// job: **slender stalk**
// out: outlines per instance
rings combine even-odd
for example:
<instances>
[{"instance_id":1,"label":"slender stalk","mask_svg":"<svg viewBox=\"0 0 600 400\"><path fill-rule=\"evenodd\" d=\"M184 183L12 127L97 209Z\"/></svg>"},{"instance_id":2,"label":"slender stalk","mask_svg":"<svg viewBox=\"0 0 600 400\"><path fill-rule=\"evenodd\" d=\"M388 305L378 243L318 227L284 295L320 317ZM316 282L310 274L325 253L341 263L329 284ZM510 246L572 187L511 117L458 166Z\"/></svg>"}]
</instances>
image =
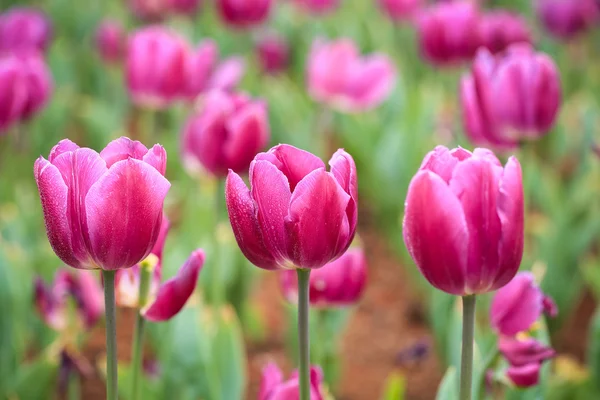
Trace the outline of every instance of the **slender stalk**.
<instances>
[{"instance_id":1,"label":"slender stalk","mask_svg":"<svg viewBox=\"0 0 600 400\"><path fill-rule=\"evenodd\" d=\"M310 380L309 376L310 366L310 352L309 329L309 287L310 269L301 269L297 269L298 285L298 324L299 346L299 363L300 391L300 400L310 400Z\"/></svg>"},{"instance_id":2,"label":"slender stalk","mask_svg":"<svg viewBox=\"0 0 600 400\"><path fill-rule=\"evenodd\" d=\"M106 386L107 400L117 400L118 381L117 378L117 354L116 331L116 312L114 286L115 275L115 271L103 270L105 306L106 334L107 363L106 372Z\"/></svg>"},{"instance_id":3,"label":"slender stalk","mask_svg":"<svg viewBox=\"0 0 600 400\"><path fill-rule=\"evenodd\" d=\"M473 363L473 353L474 331L476 297L473 295L462 297L463 301L463 319L462 342L461 372L460 377L460 400L470 400L471 398Z\"/></svg>"},{"instance_id":4,"label":"slender stalk","mask_svg":"<svg viewBox=\"0 0 600 400\"><path fill-rule=\"evenodd\" d=\"M211 290L212 288L211 299L213 304L218 306L222 301L223 289L220 277L220 254L219 227L221 220L221 215L224 203L225 194L224 193L225 189L224 188L225 181L221 178L217 178L215 186L214 201L214 217L213 240L213 247L211 276Z\"/></svg>"},{"instance_id":5,"label":"slender stalk","mask_svg":"<svg viewBox=\"0 0 600 400\"><path fill-rule=\"evenodd\" d=\"M139 390L140 374L143 358L143 348L144 336L145 320L142 315L141 311L146 305L150 287L151 277L153 269L149 262L145 260L140 265L140 281L138 299L138 307L135 325L133 349L132 350L132 376L131 399L136 400L139 398Z\"/></svg>"}]
</instances>

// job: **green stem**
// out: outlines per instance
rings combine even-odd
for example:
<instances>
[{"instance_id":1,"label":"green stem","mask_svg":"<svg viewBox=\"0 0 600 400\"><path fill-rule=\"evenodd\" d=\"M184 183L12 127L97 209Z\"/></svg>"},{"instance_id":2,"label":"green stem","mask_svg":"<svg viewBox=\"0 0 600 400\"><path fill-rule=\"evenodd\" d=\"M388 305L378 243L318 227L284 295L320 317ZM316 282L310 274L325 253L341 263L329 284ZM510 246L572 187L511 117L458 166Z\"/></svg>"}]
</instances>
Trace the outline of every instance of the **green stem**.
<instances>
[{"instance_id":1,"label":"green stem","mask_svg":"<svg viewBox=\"0 0 600 400\"><path fill-rule=\"evenodd\" d=\"M68 400L80 400L81 398L81 386L79 374L74 372L69 373L68 394Z\"/></svg>"},{"instance_id":2,"label":"green stem","mask_svg":"<svg viewBox=\"0 0 600 400\"><path fill-rule=\"evenodd\" d=\"M144 334L145 320L140 310L146 305L150 287L151 277L153 269L149 262L145 260L140 265L140 281L138 299L138 310L136 318L134 336L134 340L132 352L132 376L131 399L136 400L139 398L139 390L140 374L143 358L143 350Z\"/></svg>"},{"instance_id":3,"label":"green stem","mask_svg":"<svg viewBox=\"0 0 600 400\"><path fill-rule=\"evenodd\" d=\"M106 336L107 362L106 373L106 386L107 400L117 400L118 381L117 378L117 354L116 331L116 312L114 286L115 275L115 271L103 270L105 304Z\"/></svg>"},{"instance_id":4,"label":"green stem","mask_svg":"<svg viewBox=\"0 0 600 400\"><path fill-rule=\"evenodd\" d=\"M299 363L300 391L300 400L310 400L310 380L309 376L310 366L310 353L309 330L309 289L310 269L301 269L297 269L298 285L298 324L299 346Z\"/></svg>"},{"instance_id":5,"label":"green stem","mask_svg":"<svg viewBox=\"0 0 600 400\"><path fill-rule=\"evenodd\" d=\"M474 331L476 297L473 294L468 296L463 296L463 319L462 342L461 372L460 377L460 400L470 400L471 398L473 363L473 353Z\"/></svg>"},{"instance_id":6,"label":"green stem","mask_svg":"<svg viewBox=\"0 0 600 400\"><path fill-rule=\"evenodd\" d=\"M225 194L224 193L224 187L225 181L221 178L217 178L214 196L214 216L213 239L213 250L211 266L211 287L212 291L211 296L212 303L217 306L221 303L224 289L221 284L220 273L220 242L218 236L219 229L219 224L221 221L221 215L223 207Z\"/></svg>"}]
</instances>

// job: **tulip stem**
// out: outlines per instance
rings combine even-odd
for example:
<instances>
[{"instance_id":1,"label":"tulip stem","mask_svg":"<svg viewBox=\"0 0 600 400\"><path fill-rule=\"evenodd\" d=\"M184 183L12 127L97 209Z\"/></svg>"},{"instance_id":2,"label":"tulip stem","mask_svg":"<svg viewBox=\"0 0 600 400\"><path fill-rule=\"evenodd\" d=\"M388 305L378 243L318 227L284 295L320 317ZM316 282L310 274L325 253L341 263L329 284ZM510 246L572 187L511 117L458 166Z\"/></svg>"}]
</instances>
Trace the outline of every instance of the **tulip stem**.
<instances>
[{"instance_id":1,"label":"tulip stem","mask_svg":"<svg viewBox=\"0 0 600 400\"><path fill-rule=\"evenodd\" d=\"M461 372L460 377L460 400L470 400L471 398L473 363L473 353L474 331L475 313L476 297L472 295L462 297L463 303L463 319L462 342Z\"/></svg>"},{"instance_id":2,"label":"tulip stem","mask_svg":"<svg viewBox=\"0 0 600 400\"><path fill-rule=\"evenodd\" d=\"M106 371L106 390L107 400L117 400L118 381L117 376L117 354L116 331L116 317L115 294L115 271L103 270L105 306L106 334L106 360L107 364Z\"/></svg>"},{"instance_id":3,"label":"tulip stem","mask_svg":"<svg viewBox=\"0 0 600 400\"><path fill-rule=\"evenodd\" d=\"M297 268L298 286L298 323L299 345L299 366L300 388L300 400L310 400L310 380L309 376L310 364L309 320L309 287L310 269L303 269Z\"/></svg>"},{"instance_id":4,"label":"tulip stem","mask_svg":"<svg viewBox=\"0 0 600 400\"><path fill-rule=\"evenodd\" d=\"M152 271L152 267L150 263L145 260L140 265L140 279L138 301L138 307L135 325L133 349L132 350L132 376L131 399L136 400L139 398L139 390L140 374L143 358L143 350L145 319L140 311L146 306L150 286Z\"/></svg>"}]
</instances>

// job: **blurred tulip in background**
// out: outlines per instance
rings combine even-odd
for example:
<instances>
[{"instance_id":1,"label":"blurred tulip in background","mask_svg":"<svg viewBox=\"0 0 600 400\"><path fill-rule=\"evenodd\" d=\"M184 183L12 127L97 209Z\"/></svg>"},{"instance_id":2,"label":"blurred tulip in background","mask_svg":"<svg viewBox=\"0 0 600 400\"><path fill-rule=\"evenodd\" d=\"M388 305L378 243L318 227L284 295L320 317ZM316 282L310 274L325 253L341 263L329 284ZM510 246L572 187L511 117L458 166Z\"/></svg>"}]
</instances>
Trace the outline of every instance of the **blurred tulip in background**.
<instances>
[{"instance_id":1,"label":"blurred tulip in background","mask_svg":"<svg viewBox=\"0 0 600 400\"><path fill-rule=\"evenodd\" d=\"M52 39L52 26L48 17L41 11L33 8L15 7L0 14L0 53L6 52L35 50L41 53L45 53Z\"/></svg>"}]
</instances>

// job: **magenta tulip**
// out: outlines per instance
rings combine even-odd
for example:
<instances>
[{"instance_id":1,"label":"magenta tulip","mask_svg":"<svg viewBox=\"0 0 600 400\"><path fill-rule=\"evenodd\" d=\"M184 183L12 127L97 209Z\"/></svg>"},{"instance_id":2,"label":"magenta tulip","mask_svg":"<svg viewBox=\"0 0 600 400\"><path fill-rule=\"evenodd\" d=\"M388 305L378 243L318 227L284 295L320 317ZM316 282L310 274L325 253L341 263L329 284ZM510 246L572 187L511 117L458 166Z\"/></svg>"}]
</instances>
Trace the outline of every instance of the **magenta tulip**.
<instances>
[{"instance_id":1,"label":"magenta tulip","mask_svg":"<svg viewBox=\"0 0 600 400\"><path fill-rule=\"evenodd\" d=\"M600 19L600 6L596 0L579 0L575 1L569 0L535 0L535 9L537 14L547 31L559 38L568 39L573 37L585 31L594 26Z\"/></svg>"},{"instance_id":2,"label":"magenta tulip","mask_svg":"<svg viewBox=\"0 0 600 400\"><path fill-rule=\"evenodd\" d=\"M327 173L324 162L312 154L289 145L278 145L267 152L258 154L250 165L249 178L251 187L250 191L239 175L230 170L226 183L226 198L230 221L238 244L244 254L254 265L266 269L318 268L338 258L347 250L355 234L357 221L358 190L356 168L352 157L340 148L329 161L331 171Z\"/></svg>"},{"instance_id":3,"label":"magenta tulip","mask_svg":"<svg viewBox=\"0 0 600 400\"><path fill-rule=\"evenodd\" d=\"M481 43L481 34L479 30L479 13L476 5L468 1L458 1L454 2L442 3L430 6L422 11L418 17L417 24L420 47L423 57L433 64L441 65L455 64L472 59Z\"/></svg>"},{"instance_id":4,"label":"magenta tulip","mask_svg":"<svg viewBox=\"0 0 600 400\"><path fill-rule=\"evenodd\" d=\"M126 73L127 87L132 100L139 105L152 108L164 108L170 105L182 95L185 89L186 81L186 59L188 55L188 49L184 40L176 34L160 26L151 26L137 31L129 38L126 60Z\"/></svg>"},{"instance_id":5,"label":"magenta tulip","mask_svg":"<svg viewBox=\"0 0 600 400\"><path fill-rule=\"evenodd\" d=\"M500 352L509 363L509 367L506 372L507 376L516 386L523 387L529 387L537 385L539 378L540 369L543 362L554 357L555 351L549 347L532 338L527 338L522 340L515 338L507 338L501 337L498 346Z\"/></svg>"},{"instance_id":6,"label":"magenta tulip","mask_svg":"<svg viewBox=\"0 0 600 400\"><path fill-rule=\"evenodd\" d=\"M272 4L272 0L217 0L217 9L222 19L228 24L237 28L246 28L263 23L268 17Z\"/></svg>"},{"instance_id":7,"label":"magenta tulip","mask_svg":"<svg viewBox=\"0 0 600 400\"><path fill-rule=\"evenodd\" d=\"M296 372L294 372L289 380L284 380L283 374L276 364L270 363L263 368L262 374L262 378L258 396L258 400L299 400L299 380ZM322 370L318 367L312 367L310 370L310 400L324 400L324 394L321 389L323 378Z\"/></svg>"},{"instance_id":8,"label":"magenta tulip","mask_svg":"<svg viewBox=\"0 0 600 400\"><path fill-rule=\"evenodd\" d=\"M379 5L389 18L395 21L410 21L416 17L421 8L424 4L424 0L378 0Z\"/></svg>"},{"instance_id":9,"label":"magenta tulip","mask_svg":"<svg viewBox=\"0 0 600 400\"><path fill-rule=\"evenodd\" d=\"M294 0L297 5L302 9L307 12L311 14L318 15L322 15L334 11L338 8L339 4L339 0Z\"/></svg>"},{"instance_id":10,"label":"magenta tulip","mask_svg":"<svg viewBox=\"0 0 600 400\"><path fill-rule=\"evenodd\" d=\"M53 250L62 261L75 268L113 270L132 267L148 255L157 241L161 226L163 203L170 186L169 181L164 176L166 165L166 152L162 146L156 145L149 150L141 143L123 137L110 143L100 154L89 148L81 148L67 139L60 141L51 151L48 160L40 156L35 163L34 172L42 204L48 237Z\"/></svg>"},{"instance_id":11,"label":"magenta tulip","mask_svg":"<svg viewBox=\"0 0 600 400\"><path fill-rule=\"evenodd\" d=\"M200 167L218 177L224 177L229 169L238 172L246 171L252 160L267 144L270 136L266 104L260 100L253 100L244 94L230 94L219 91L212 91L205 96L199 109L188 119L183 131L181 148L185 163L192 169Z\"/></svg>"},{"instance_id":12,"label":"magenta tulip","mask_svg":"<svg viewBox=\"0 0 600 400\"><path fill-rule=\"evenodd\" d=\"M170 10L175 13L183 15L193 15L198 12L202 2L201 0L169 0Z\"/></svg>"},{"instance_id":13,"label":"magenta tulip","mask_svg":"<svg viewBox=\"0 0 600 400\"><path fill-rule=\"evenodd\" d=\"M120 62L124 54L125 44L125 33L120 23L114 20L106 19L100 23L97 29L95 39L98 52L103 61L109 63Z\"/></svg>"},{"instance_id":14,"label":"magenta tulip","mask_svg":"<svg viewBox=\"0 0 600 400\"><path fill-rule=\"evenodd\" d=\"M21 60L21 70L25 77L27 84L27 99L20 114L20 120L27 120L40 111L45 107L49 99L53 89L53 82L51 74L43 58L38 53L24 53L19 57Z\"/></svg>"},{"instance_id":15,"label":"magenta tulip","mask_svg":"<svg viewBox=\"0 0 600 400\"><path fill-rule=\"evenodd\" d=\"M348 39L341 39L336 41L327 43L317 39L313 44L307 67L307 76L309 92L315 101L326 103L332 107L342 111L351 112L356 112L368 110L378 106L386 99L394 88L396 72L392 62L388 57L382 54L377 54L361 57L354 43Z\"/></svg>"},{"instance_id":16,"label":"magenta tulip","mask_svg":"<svg viewBox=\"0 0 600 400\"><path fill-rule=\"evenodd\" d=\"M509 366L506 372L506 375L513 384L518 387L525 388L535 386L539 383L539 376L541 367L540 363L532 363L530 364L526 364L522 366Z\"/></svg>"},{"instance_id":17,"label":"magenta tulip","mask_svg":"<svg viewBox=\"0 0 600 400\"><path fill-rule=\"evenodd\" d=\"M362 250L357 248L349 250L338 259L312 272L310 277L309 296L311 306L322 308L342 307L354 304L358 301L364 290L367 279L367 265L366 258ZM291 302L297 302L297 279L296 272L292 270L286 270L281 273L281 285L284 296Z\"/></svg>"},{"instance_id":18,"label":"magenta tulip","mask_svg":"<svg viewBox=\"0 0 600 400\"><path fill-rule=\"evenodd\" d=\"M524 217L524 206L521 168L517 158L511 157L504 168L493 153L486 149L476 149L473 153L461 148L451 150L439 145L426 156L419 170L410 183L406 200L403 228L404 241L411 256L424 276L434 287L451 294L463 296L488 292L506 285L515 275L519 267L523 253Z\"/></svg>"},{"instance_id":19,"label":"magenta tulip","mask_svg":"<svg viewBox=\"0 0 600 400\"><path fill-rule=\"evenodd\" d=\"M47 16L42 12L33 8L17 7L0 14L0 53L6 52L34 50L40 52L45 52L52 38L52 29L51 24Z\"/></svg>"},{"instance_id":20,"label":"magenta tulip","mask_svg":"<svg viewBox=\"0 0 600 400\"><path fill-rule=\"evenodd\" d=\"M505 11L494 11L482 15L480 22L480 29L482 41L482 46L486 47L491 52L495 54L506 50L511 44L520 43L532 43L531 34L526 21L523 17L517 14Z\"/></svg>"},{"instance_id":21,"label":"magenta tulip","mask_svg":"<svg viewBox=\"0 0 600 400\"><path fill-rule=\"evenodd\" d=\"M559 73L552 59L544 53L536 53L529 45L513 45L504 53L495 57L483 48L479 51L472 67L471 74L463 77L460 91L464 124L467 135L473 143L501 147L515 147L523 140L539 138L551 129L557 117L561 102L561 90Z\"/></svg>"},{"instance_id":22,"label":"magenta tulip","mask_svg":"<svg viewBox=\"0 0 600 400\"><path fill-rule=\"evenodd\" d=\"M4 133L14 125L20 118L28 100L28 82L23 72L22 63L21 59L14 55L10 54L5 56L0 56L0 134Z\"/></svg>"},{"instance_id":23,"label":"magenta tulip","mask_svg":"<svg viewBox=\"0 0 600 400\"><path fill-rule=\"evenodd\" d=\"M257 54L262 70L266 73L271 74L275 74L286 69L289 63L289 49L287 41L282 37L274 35L270 35L262 38L257 45Z\"/></svg>"}]
</instances>

